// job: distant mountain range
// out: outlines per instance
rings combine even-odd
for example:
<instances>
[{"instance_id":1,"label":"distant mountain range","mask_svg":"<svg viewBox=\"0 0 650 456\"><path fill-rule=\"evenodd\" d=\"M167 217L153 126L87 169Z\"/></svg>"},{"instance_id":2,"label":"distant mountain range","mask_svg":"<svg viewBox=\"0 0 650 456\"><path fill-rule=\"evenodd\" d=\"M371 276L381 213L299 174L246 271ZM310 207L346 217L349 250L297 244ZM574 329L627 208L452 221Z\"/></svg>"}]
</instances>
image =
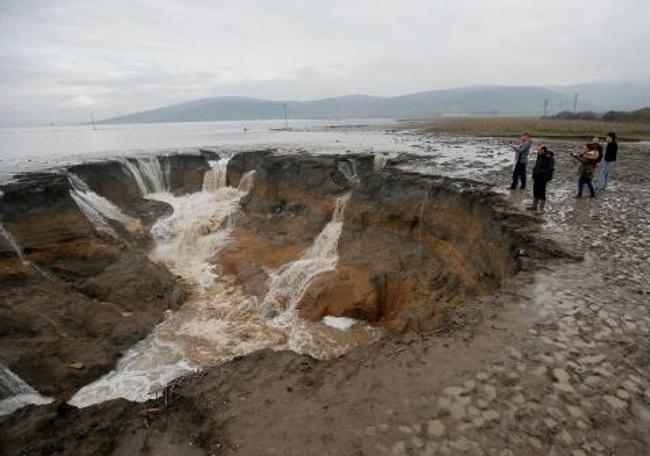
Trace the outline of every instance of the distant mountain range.
<instances>
[{"instance_id":1,"label":"distant mountain range","mask_svg":"<svg viewBox=\"0 0 650 456\"><path fill-rule=\"evenodd\" d=\"M574 97L578 93L578 110L606 111L611 109L626 110L650 106L650 82L634 83L596 83L567 86L538 87L496 86L477 86L424 92L392 97L381 97L361 95L343 96L310 101L274 101L243 97L222 97L206 98L107 119L100 122L106 124L213 121L230 120L280 119L284 117L285 107L289 118L312 119L357 118L430 118L446 115L538 115L544 114L544 105L548 103L548 114L573 109Z\"/></svg>"}]
</instances>

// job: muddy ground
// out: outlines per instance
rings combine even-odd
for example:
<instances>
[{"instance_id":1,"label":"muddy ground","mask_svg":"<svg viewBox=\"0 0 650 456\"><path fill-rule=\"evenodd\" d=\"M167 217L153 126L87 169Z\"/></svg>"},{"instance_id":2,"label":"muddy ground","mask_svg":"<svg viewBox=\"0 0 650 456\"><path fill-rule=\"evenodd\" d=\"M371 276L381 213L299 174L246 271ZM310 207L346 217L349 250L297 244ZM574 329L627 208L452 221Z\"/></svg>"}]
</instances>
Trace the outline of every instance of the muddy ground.
<instances>
[{"instance_id":1,"label":"muddy ground","mask_svg":"<svg viewBox=\"0 0 650 456\"><path fill-rule=\"evenodd\" d=\"M571 142L549 142L558 162L546 214L546 231L583 260L559 259L530 264L497 291L458 307L435 332L390 337L330 361L318 361L288 352L260 352L183 379L168 388L163 398L143 404L116 401L78 410L61 403L23 409L0 422L0 448L4 454L307 455L424 455L447 454L498 455L645 455L650 447L650 236L650 152L646 144L621 144L619 164L609 188L594 198L573 199L575 168L567 154L580 146ZM486 175L519 207L529 202L530 191L508 192L509 172L504 170Z\"/></svg>"}]
</instances>

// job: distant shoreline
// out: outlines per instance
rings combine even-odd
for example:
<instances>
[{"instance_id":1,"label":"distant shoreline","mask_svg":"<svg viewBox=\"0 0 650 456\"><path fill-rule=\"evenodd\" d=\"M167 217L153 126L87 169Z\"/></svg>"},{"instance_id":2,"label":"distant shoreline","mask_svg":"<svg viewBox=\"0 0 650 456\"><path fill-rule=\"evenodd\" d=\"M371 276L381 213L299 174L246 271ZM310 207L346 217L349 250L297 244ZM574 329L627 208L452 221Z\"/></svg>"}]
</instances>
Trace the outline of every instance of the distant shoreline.
<instances>
[{"instance_id":1,"label":"distant shoreline","mask_svg":"<svg viewBox=\"0 0 650 456\"><path fill-rule=\"evenodd\" d=\"M517 137L525 131L538 138L561 139L590 139L595 136L604 138L608 132L615 131L619 140L624 141L645 141L650 140L650 124L645 124L621 122L611 122L599 120L569 120L550 118L520 117L455 117L418 123L419 128L426 132L433 133L467 135L485 137Z\"/></svg>"}]
</instances>

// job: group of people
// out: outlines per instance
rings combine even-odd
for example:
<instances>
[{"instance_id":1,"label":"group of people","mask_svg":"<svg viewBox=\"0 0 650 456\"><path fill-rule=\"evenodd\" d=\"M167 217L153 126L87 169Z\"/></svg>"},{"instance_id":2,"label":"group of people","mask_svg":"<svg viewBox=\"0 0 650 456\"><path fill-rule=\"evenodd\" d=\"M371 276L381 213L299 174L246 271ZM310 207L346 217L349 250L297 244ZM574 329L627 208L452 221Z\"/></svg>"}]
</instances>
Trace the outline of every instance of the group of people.
<instances>
[{"instance_id":1,"label":"group of people","mask_svg":"<svg viewBox=\"0 0 650 456\"><path fill-rule=\"evenodd\" d=\"M586 144L581 154L570 154L578 164L578 174L576 199L582 197L584 186L588 187L591 197L596 197L596 189L601 190L606 189L610 173L614 169L617 158L618 146L615 132L609 132L606 138L606 147L604 151L598 137L593 138L592 142ZM533 185L533 204L526 209L534 211L544 211L546 200L546 186L553 178L555 164L554 153L544 145L540 145L535 149L536 159L532 173ZM510 189L516 190L518 182L522 190L526 188L526 171L529 155L532 148L532 143L529 133L523 133L520 138L521 142L518 146L513 146L515 153L515 162ZM596 175L595 188L593 180Z\"/></svg>"}]
</instances>

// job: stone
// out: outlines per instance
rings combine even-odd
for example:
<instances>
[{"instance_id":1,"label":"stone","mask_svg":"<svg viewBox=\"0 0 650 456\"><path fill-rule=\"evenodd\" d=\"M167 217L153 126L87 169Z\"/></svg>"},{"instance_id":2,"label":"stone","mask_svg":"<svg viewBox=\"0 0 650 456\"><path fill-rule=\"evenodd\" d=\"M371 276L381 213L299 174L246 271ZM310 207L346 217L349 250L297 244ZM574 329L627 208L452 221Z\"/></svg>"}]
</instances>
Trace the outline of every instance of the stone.
<instances>
[{"instance_id":1,"label":"stone","mask_svg":"<svg viewBox=\"0 0 650 456\"><path fill-rule=\"evenodd\" d=\"M423 447L424 445L424 443L422 439L416 436L413 436L410 441L412 446L417 449L419 449Z\"/></svg>"},{"instance_id":2,"label":"stone","mask_svg":"<svg viewBox=\"0 0 650 456\"><path fill-rule=\"evenodd\" d=\"M456 386L450 386L452 387L447 387L442 390L443 394L450 396L459 396L464 393L464 389L462 387Z\"/></svg>"},{"instance_id":3,"label":"stone","mask_svg":"<svg viewBox=\"0 0 650 456\"><path fill-rule=\"evenodd\" d=\"M421 455L422 456L433 456L437 453L439 446L438 442L432 441L428 441L425 446L424 450L420 453Z\"/></svg>"},{"instance_id":4,"label":"stone","mask_svg":"<svg viewBox=\"0 0 650 456\"><path fill-rule=\"evenodd\" d=\"M441 420L437 419L436 420L432 420L428 422L428 426L427 430L428 434L433 436L439 438L445 435L446 431L446 426Z\"/></svg>"},{"instance_id":5,"label":"stone","mask_svg":"<svg viewBox=\"0 0 650 456\"><path fill-rule=\"evenodd\" d=\"M577 360L581 364L588 364L586 365L598 364L602 362L605 358L605 356L601 354L602 355L586 356L582 357Z\"/></svg>"},{"instance_id":6,"label":"stone","mask_svg":"<svg viewBox=\"0 0 650 456\"><path fill-rule=\"evenodd\" d=\"M566 383L558 382L560 383L554 383L553 386L558 390L567 393L573 393L576 391L575 390L570 384Z\"/></svg>"},{"instance_id":7,"label":"stone","mask_svg":"<svg viewBox=\"0 0 650 456\"><path fill-rule=\"evenodd\" d=\"M465 415L466 413L465 406L457 402L455 402L450 405L447 410L448 410L451 415L452 416L457 419L462 419Z\"/></svg>"},{"instance_id":8,"label":"stone","mask_svg":"<svg viewBox=\"0 0 650 456\"><path fill-rule=\"evenodd\" d=\"M489 421L495 421L500 419L500 413L494 410L487 410L482 412L482 416L484 420Z\"/></svg>"},{"instance_id":9,"label":"stone","mask_svg":"<svg viewBox=\"0 0 650 456\"><path fill-rule=\"evenodd\" d=\"M480 398L476 400L476 406L481 409L485 409L488 408L489 405L487 401L481 398Z\"/></svg>"},{"instance_id":10,"label":"stone","mask_svg":"<svg viewBox=\"0 0 650 456\"><path fill-rule=\"evenodd\" d=\"M391 450L391 454L394 456L403 456L407 454L406 451L406 443L403 441L399 441L394 444Z\"/></svg>"},{"instance_id":11,"label":"stone","mask_svg":"<svg viewBox=\"0 0 650 456\"><path fill-rule=\"evenodd\" d=\"M67 365L72 369L79 370L84 369L85 366L84 363L80 362L74 362Z\"/></svg>"},{"instance_id":12,"label":"stone","mask_svg":"<svg viewBox=\"0 0 650 456\"><path fill-rule=\"evenodd\" d=\"M496 388L492 385L488 384L483 386L484 394L485 392L486 399L488 402L492 402L497 396Z\"/></svg>"},{"instance_id":13,"label":"stone","mask_svg":"<svg viewBox=\"0 0 650 456\"><path fill-rule=\"evenodd\" d=\"M546 366L544 365L542 365L536 368L532 371L533 375L537 376L541 376L545 374L547 371L548 370Z\"/></svg>"},{"instance_id":14,"label":"stone","mask_svg":"<svg viewBox=\"0 0 650 456\"><path fill-rule=\"evenodd\" d=\"M490 378L490 374L486 372L478 372L477 374L476 372L475 378L480 381L485 381L489 379Z\"/></svg>"},{"instance_id":15,"label":"stone","mask_svg":"<svg viewBox=\"0 0 650 456\"><path fill-rule=\"evenodd\" d=\"M568 383L570 379L570 375L564 369L560 368L554 368L552 372L555 379L560 383Z\"/></svg>"},{"instance_id":16,"label":"stone","mask_svg":"<svg viewBox=\"0 0 650 456\"><path fill-rule=\"evenodd\" d=\"M627 403L620 399L616 397L610 395L606 395L602 398L615 410L622 410L626 408L627 404Z\"/></svg>"},{"instance_id":17,"label":"stone","mask_svg":"<svg viewBox=\"0 0 650 456\"><path fill-rule=\"evenodd\" d=\"M576 406L572 405L567 405L566 407L569 412L570 415L575 418L580 418L584 416L582 409Z\"/></svg>"},{"instance_id":18,"label":"stone","mask_svg":"<svg viewBox=\"0 0 650 456\"><path fill-rule=\"evenodd\" d=\"M413 434L413 430L410 426L400 425L402 426L398 426L398 430L403 433L408 434Z\"/></svg>"}]
</instances>

